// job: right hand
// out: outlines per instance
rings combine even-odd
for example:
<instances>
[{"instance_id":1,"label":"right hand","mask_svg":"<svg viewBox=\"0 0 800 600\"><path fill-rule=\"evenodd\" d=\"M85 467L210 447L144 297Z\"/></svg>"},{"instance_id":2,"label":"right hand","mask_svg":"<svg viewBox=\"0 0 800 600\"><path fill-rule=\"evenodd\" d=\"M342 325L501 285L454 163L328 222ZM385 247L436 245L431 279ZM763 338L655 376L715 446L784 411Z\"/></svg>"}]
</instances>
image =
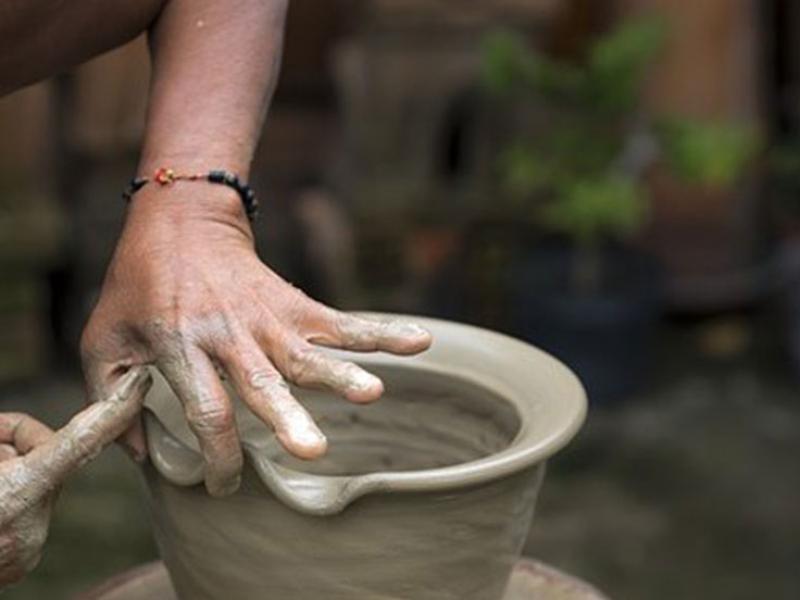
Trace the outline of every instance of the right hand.
<instances>
[{"instance_id":1,"label":"right hand","mask_svg":"<svg viewBox=\"0 0 800 600\"><path fill-rule=\"evenodd\" d=\"M19 413L0 413L0 588L18 581L38 563L47 536L51 513L59 488L68 475L90 460L124 431L139 412L151 380L145 369L138 369L123 376L112 395L91 405L72 418L68 424L55 433L44 425L27 415Z\"/></svg>"},{"instance_id":2,"label":"right hand","mask_svg":"<svg viewBox=\"0 0 800 600\"><path fill-rule=\"evenodd\" d=\"M377 400L384 388L381 381L355 364L335 359L320 351L319 345L362 351L386 351L397 354L416 354L431 345L431 334L415 325L399 321L385 321L342 313L317 303L289 284L259 260L254 249L253 237L237 196L229 190L197 182L160 188L151 184L142 189L133 200L97 306L85 330L82 341L82 356L91 398L101 398L119 373L138 365L156 364L182 403L188 421L198 439L206 463L205 484L211 495L226 495L238 489L243 460L232 404L221 384L217 368L225 371L243 401L263 422L274 429L280 442L294 455L308 459L319 457L326 451L326 439L305 409L291 395L286 380L301 386L328 389L355 403ZM146 453L141 424L126 437L135 455L142 459Z\"/></svg>"}]
</instances>

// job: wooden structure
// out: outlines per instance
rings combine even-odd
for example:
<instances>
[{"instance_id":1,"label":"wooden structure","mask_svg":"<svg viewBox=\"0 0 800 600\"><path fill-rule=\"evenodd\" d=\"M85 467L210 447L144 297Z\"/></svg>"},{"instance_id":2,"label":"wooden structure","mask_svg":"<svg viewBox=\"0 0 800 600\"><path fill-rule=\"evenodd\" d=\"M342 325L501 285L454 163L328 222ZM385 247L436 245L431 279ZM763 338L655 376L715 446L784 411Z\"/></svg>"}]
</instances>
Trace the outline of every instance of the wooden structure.
<instances>
[{"instance_id":1,"label":"wooden structure","mask_svg":"<svg viewBox=\"0 0 800 600\"><path fill-rule=\"evenodd\" d=\"M46 281L49 271L55 263L63 237L63 224L52 181L44 176L50 163L50 148L48 144L52 90L46 83L29 88L17 94L0 100L0 183L0 382L33 376L39 372L45 363L50 345L48 315L49 296Z\"/></svg>"}]
</instances>

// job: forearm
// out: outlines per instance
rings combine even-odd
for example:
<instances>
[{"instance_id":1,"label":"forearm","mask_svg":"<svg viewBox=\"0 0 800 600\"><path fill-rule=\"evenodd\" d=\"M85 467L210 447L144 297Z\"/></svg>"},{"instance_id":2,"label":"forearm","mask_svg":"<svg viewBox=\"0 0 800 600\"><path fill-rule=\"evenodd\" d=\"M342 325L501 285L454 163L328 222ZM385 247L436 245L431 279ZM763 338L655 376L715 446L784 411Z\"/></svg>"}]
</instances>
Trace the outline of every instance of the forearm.
<instances>
[{"instance_id":1,"label":"forearm","mask_svg":"<svg viewBox=\"0 0 800 600\"><path fill-rule=\"evenodd\" d=\"M246 178L279 70L284 22L287 0L241 0L221 2L214 0L172 0L167 2L151 31L153 71L140 172L147 175L160 166L169 166L181 171L208 170L214 168L229 169Z\"/></svg>"},{"instance_id":2,"label":"forearm","mask_svg":"<svg viewBox=\"0 0 800 600\"><path fill-rule=\"evenodd\" d=\"M0 0L0 96L74 66L90 58L120 45L136 37L149 27L162 8L166 0L81 0L77 2L66 2L62 0Z\"/></svg>"},{"instance_id":3,"label":"forearm","mask_svg":"<svg viewBox=\"0 0 800 600\"><path fill-rule=\"evenodd\" d=\"M84 0L75 3L56 0L8 0L0 3L0 95L71 66L125 42L150 27L153 70L140 174L149 175L158 167L170 166L181 172L227 169L247 178L250 163L278 73L287 0ZM218 188L212 193L198 191L190 207L224 206L228 217L238 208L236 195ZM150 198L164 196L150 190L137 196L134 213L149 212ZM176 203L184 211L187 203Z\"/></svg>"}]
</instances>

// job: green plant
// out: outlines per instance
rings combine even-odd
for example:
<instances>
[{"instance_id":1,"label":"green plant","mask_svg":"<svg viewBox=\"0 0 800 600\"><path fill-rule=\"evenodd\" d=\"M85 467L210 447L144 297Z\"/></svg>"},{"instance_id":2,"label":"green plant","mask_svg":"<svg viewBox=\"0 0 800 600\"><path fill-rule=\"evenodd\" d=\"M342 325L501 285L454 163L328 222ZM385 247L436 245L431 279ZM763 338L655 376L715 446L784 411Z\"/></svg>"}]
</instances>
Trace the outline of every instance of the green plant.
<instances>
[{"instance_id":1,"label":"green plant","mask_svg":"<svg viewBox=\"0 0 800 600\"><path fill-rule=\"evenodd\" d=\"M659 125L661 143L664 156L672 171L684 180L714 187L723 187L728 185L738 177L744 164L753 156L758 147L758 140L753 132L745 128L725 123L708 123L683 119L666 118Z\"/></svg>"},{"instance_id":2,"label":"green plant","mask_svg":"<svg viewBox=\"0 0 800 600\"><path fill-rule=\"evenodd\" d=\"M601 282L599 248L607 239L625 239L639 231L647 219L649 198L638 169L625 165L624 156L632 136L633 115L638 114L641 88L649 67L663 45L667 30L662 18L648 16L624 21L589 47L584 60L577 64L552 59L530 48L522 36L508 31L494 32L484 40L483 83L488 93L547 111L547 127L537 131L519 131L500 154L498 163L501 187L512 200L524 206L533 201L534 216L542 226L568 235L577 247L576 254L584 264L575 265L575 286L594 290ZM756 148L756 138L747 129L735 124L699 122L666 117L645 130L645 137L654 140L670 169L682 178L710 186L726 186L736 179Z\"/></svg>"}]
</instances>

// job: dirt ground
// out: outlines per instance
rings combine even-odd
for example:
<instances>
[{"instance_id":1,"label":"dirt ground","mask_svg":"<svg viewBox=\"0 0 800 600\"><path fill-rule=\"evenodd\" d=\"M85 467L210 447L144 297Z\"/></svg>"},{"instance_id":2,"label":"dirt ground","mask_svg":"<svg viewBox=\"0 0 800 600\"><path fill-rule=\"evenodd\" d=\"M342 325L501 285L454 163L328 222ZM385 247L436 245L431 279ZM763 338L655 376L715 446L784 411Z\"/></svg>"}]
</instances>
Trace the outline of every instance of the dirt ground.
<instances>
[{"instance_id":1,"label":"dirt ground","mask_svg":"<svg viewBox=\"0 0 800 600\"><path fill-rule=\"evenodd\" d=\"M526 552L589 580L615 599L787 600L800 598L800 510L800 473L796 458L800 452L800 410L796 393L771 383L755 373L746 371L708 376L688 376L620 411L593 414L579 440L551 464Z\"/></svg>"},{"instance_id":2,"label":"dirt ground","mask_svg":"<svg viewBox=\"0 0 800 600\"><path fill-rule=\"evenodd\" d=\"M800 407L796 385L757 348L732 360L708 360L686 351L688 341L679 335L666 338L661 368L644 394L614 407L592 407L587 425L567 451L552 459L526 552L594 583L613 599L794 600L800 597L800 474L796 457L800 455ZM62 493L42 565L25 582L2 595L9 600L63 600L115 573L156 557L141 496L137 471L116 448L105 454L71 480ZM81 400L78 378L66 377L0 390L0 410L26 410L55 425L62 422Z\"/></svg>"}]
</instances>

